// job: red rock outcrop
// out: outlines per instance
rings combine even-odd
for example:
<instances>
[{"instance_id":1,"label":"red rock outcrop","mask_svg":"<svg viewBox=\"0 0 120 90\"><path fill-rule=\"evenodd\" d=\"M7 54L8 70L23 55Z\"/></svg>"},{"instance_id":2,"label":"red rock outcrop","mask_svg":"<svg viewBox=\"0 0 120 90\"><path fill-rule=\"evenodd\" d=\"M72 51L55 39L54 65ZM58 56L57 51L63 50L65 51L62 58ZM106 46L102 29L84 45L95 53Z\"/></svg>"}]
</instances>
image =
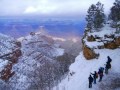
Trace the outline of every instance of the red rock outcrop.
<instances>
[{"instance_id":1,"label":"red rock outcrop","mask_svg":"<svg viewBox=\"0 0 120 90\"><path fill-rule=\"evenodd\" d=\"M91 49L86 46L83 46L83 51L84 57L88 60L93 59L98 57L98 54L97 54Z\"/></svg>"},{"instance_id":2,"label":"red rock outcrop","mask_svg":"<svg viewBox=\"0 0 120 90\"><path fill-rule=\"evenodd\" d=\"M16 43L16 47L19 49L17 49L14 51L10 53L4 55L0 57L1 59L5 59L9 61L8 63L0 73L1 75L0 79L4 80L5 81L9 80L9 78L13 76L15 73L16 72L12 72L12 68L15 63L17 63L18 59L22 54L21 49L20 51L21 44L17 42ZM18 47L19 47L20 48L18 48Z\"/></svg>"},{"instance_id":3,"label":"red rock outcrop","mask_svg":"<svg viewBox=\"0 0 120 90\"><path fill-rule=\"evenodd\" d=\"M117 44L113 41L112 42L106 43L104 45L105 48L110 49L115 49L119 46L117 45L115 45Z\"/></svg>"},{"instance_id":4,"label":"red rock outcrop","mask_svg":"<svg viewBox=\"0 0 120 90\"><path fill-rule=\"evenodd\" d=\"M115 39L115 41L116 45L120 46L120 37L119 37Z\"/></svg>"}]
</instances>

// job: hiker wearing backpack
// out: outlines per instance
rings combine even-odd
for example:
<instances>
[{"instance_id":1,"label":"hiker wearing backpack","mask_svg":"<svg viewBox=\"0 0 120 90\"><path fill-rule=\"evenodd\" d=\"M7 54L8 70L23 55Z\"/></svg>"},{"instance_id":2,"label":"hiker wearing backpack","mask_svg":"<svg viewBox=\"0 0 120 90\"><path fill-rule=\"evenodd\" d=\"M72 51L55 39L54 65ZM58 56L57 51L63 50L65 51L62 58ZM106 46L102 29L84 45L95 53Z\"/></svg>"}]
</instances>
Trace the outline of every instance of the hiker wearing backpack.
<instances>
[{"instance_id":1,"label":"hiker wearing backpack","mask_svg":"<svg viewBox=\"0 0 120 90\"><path fill-rule=\"evenodd\" d=\"M102 67L101 66L98 72L99 76L100 77L99 82L101 82L104 75L103 76L104 68Z\"/></svg>"},{"instance_id":2,"label":"hiker wearing backpack","mask_svg":"<svg viewBox=\"0 0 120 90\"><path fill-rule=\"evenodd\" d=\"M112 59L108 56L107 55L108 61L107 60L106 64L108 67L109 70L111 67L111 65Z\"/></svg>"},{"instance_id":3,"label":"hiker wearing backpack","mask_svg":"<svg viewBox=\"0 0 120 90\"><path fill-rule=\"evenodd\" d=\"M89 81L89 88L92 88L93 77L90 75L88 79Z\"/></svg>"},{"instance_id":4,"label":"hiker wearing backpack","mask_svg":"<svg viewBox=\"0 0 120 90\"><path fill-rule=\"evenodd\" d=\"M94 84L96 84L96 79L98 78L98 74L95 70L93 75L93 73L90 73L94 76L93 77Z\"/></svg>"}]
</instances>

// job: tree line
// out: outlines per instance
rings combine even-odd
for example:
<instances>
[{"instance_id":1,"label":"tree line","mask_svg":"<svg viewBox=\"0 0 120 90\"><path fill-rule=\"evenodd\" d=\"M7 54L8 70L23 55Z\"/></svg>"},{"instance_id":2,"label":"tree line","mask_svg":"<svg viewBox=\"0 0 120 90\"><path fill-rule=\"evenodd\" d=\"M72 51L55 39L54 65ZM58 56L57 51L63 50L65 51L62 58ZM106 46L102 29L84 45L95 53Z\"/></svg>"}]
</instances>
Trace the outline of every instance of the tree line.
<instances>
[{"instance_id":1,"label":"tree line","mask_svg":"<svg viewBox=\"0 0 120 90\"><path fill-rule=\"evenodd\" d=\"M96 4L92 4L89 8L87 12L86 18L87 24L87 26L86 26L91 32L95 30L96 31L97 31L101 28L103 27L107 20L110 20L111 22L111 26L113 27L117 27L118 22L120 21L120 1L119 0L115 0L114 4L113 5L110 10L110 12L108 16L105 15L104 10L104 4L103 4L100 2L99 2Z\"/></svg>"}]
</instances>

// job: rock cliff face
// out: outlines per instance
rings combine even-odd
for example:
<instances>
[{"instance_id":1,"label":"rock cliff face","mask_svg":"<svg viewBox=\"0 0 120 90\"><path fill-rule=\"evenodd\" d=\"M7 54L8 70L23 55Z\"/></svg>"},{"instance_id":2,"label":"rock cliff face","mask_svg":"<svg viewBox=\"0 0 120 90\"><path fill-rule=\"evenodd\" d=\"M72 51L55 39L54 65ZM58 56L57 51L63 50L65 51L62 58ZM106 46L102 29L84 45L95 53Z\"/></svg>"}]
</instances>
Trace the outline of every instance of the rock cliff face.
<instances>
[{"instance_id":1,"label":"rock cliff face","mask_svg":"<svg viewBox=\"0 0 120 90\"><path fill-rule=\"evenodd\" d=\"M64 54L64 49L59 48L59 46L56 46L55 42L54 41L50 36L42 34L43 33L37 32L39 33L30 33L30 35L21 38L17 40L11 37L1 34L0 35L0 81L1 85L0 86L0 90L3 88L3 89L8 90L8 89L11 90L34 90L35 88L39 88L39 90L42 90L47 87L50 82L52 82L59 77L58 74L58 73L60 69L60 64L57 60L56 62L56 57L61 56ZM43 84L47 82L49 82L49 83L45 84ZM52 79L53 81L51 81L51 77ZM33 85L34 87L31 86ZM53 76L54 73L54 77ZM6 82L3 82L4 81Z\"/></svg>"},{"instance_id":2,"label":"rock cliff face","mask_svg":"<svg viewBox=\"0 0 120 90\"><path fill-rule=\"evenodd\" d=\"M116 49L118 47L114 41L114 40L110 42L104 44L104 48L111 49Z\"/></svg>"},{"instance_id":3,"label":"rock cliff face","mask_svg":"<svg viewBox=\"0 0 120 90\"><path fill-rule=\"evenodd\" d=\"M83 46L83 53L86 59L88 60L96 58L98 56L92 49L87 47L88 46Z\"/></svg>"},{"instance_id":4,"label":"rock cliff face","mask_svg":"<svg viewBox=\"0 0 120 90\"><path fill-rule=\"evenodd\" d=\"M116 33L116 29L115 28L111 28L109 24L107 24L102 28L100 29L102 30L97 31L93 30L95 31L91 32L90 31L86 29L85 32L85 33L82 40L83 46L83 53L86 59L88 60L96 58L100 55L96 53L95 50L98 49L115 49L119 47L120 47L120 33Z\"/></svg>"},{"instance_id":5,"label":"rock cliff face","mask_svg":"<svg viewBox=\"0 0 120 90\"><path fill-rule=\"evenodd\" d=\"M120 46L120 37L116 37L118 38L115 38L115 42L117 46Z\"/></svg>"},{"instance_id":6,"label":"rock cliff face","mask_svg":"<svg viewBox=\"0 0 120 90\"><path fill-rule=\"evenodd\" d=\"M0 51L0 60L1 62L0 63L4 63L1 65L0 74L0 79L5 80L5 81L10 80L8 79L14 75L14 72L12 72L12 67L16 62L17 64L18 59L21 55L22 54L20 49L21 45L21 43L16 41L15 39L8 36L7 36L0 34L0 48L1 46Z\"/></svg>"},{"instance_id":7,"label":"rock cliff face","mask_svg":"<svg viewBox=\"0 0 120 90\"><path fill-rule=\"evenodd\" d=\"M61 70L61 73L64 68L62 70L61 68L61 64L57 59L58 56L62 56L64 53L64 49L60 48L59 45L57 46L51 36L40 33L42 32L38 32L36 33L33 32L29 35L25 37L22 37L17 40L11 37L1 34L0 35L0 90L4 90L2 89L9 90L36 90L37 87L37 90L46 90L45 88L54 86L54 82L56 82L60 76L61 75L59 71Z\"/></svg>"}]
</instances>

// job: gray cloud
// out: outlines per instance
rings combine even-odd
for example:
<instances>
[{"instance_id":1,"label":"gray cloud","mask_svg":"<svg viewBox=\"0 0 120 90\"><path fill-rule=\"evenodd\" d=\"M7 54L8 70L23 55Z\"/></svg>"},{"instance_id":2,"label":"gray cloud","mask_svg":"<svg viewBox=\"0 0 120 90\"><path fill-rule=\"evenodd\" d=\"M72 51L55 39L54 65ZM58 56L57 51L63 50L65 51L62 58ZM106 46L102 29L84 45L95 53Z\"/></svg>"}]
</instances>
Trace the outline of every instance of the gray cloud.
<instances>
[{"instance_id":1,"label":"gray cloud","mask_svg":"<svg viewBox=\"0 0 120 90\"><path fill-rule=\"evenodd\" d=\"M94 4L98 2L95 0L0 0L0 14L3 15L42 15L40 16L44 15L49 16L54 15L58 16L57 15L76 16L84 14L86 14L88 8L92 3ZM114 1L115 0L98 0L105 4L105 11L106 13L109 12L109 9L112 5Z\"/></svg>"}]
</instances>

